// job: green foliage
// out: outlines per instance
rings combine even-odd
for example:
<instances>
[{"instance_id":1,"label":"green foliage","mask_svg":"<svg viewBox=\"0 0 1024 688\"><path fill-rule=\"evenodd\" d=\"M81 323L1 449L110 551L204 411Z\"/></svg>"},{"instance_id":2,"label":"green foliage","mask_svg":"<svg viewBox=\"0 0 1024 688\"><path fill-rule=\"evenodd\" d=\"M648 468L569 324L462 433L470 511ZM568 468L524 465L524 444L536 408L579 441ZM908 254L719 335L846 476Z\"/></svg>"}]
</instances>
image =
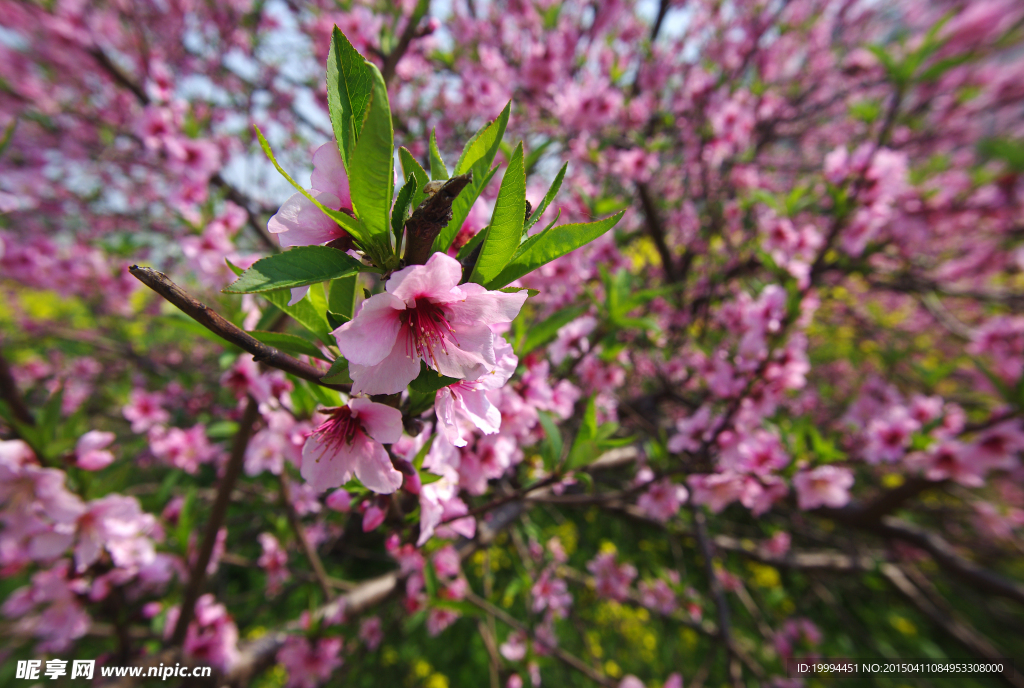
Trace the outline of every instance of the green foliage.
<instances>
[{"instance_id":1,"label":"green foliage","mask_svg":"<svg viewBox=\"0 0 1024 688\"><path fill-rule=\"evenodd\" d=\"M323 360L328 360L320 349L305 339L296 335L285 333L254 330L249 332L251 336L261 342L292 354L309 356Z\"/></svg>"},{"instance_id":2,"label":"green foliage","mask_svg":"<svg viewBox=\"0 0 1024 688\"><path fill-rule=\"evenodd\" d=\"M432 394L438 390L460 381L457 379L444 376L429 368L428 368L425 362L421 360L421 364L420 373L417 378L410 383L410 389L421 394Z\"/></svg>"},{"instance_id":3,"label":"green foliage","mask_svg":"<svg viewBox=\"0 0 1024 688\"><path fill-rule=\"evenodd\" d=\"M525 171L523 165L523 148L521 143L515 150L504 175L490 223L487 229L480 255L475 265L470 281L483 284L493 280L507 264L518 248L523 231L526 209L525 200Z\"/></svg>"},{"instance_id":4,"label":"green foliage","mask_svg":"<svg viewBox=\"0 0 1024 688\"><path fill-rule=\"evenodd\" d=\"M327 86L329 113L343 163L349 169L352 152L360 135L373 90L373 78L369 63L359 54L336 25L332 32L332 38L327 64Z\"/></svg>"},{"instance_id":5,"label":"green foliage","mask_svg":"<svg viewBox=\"0 0 1024 688\"><path fill-rule=\"evenodd\" d=\"M436 131L432 129L429 144L429 159L431 180L446 180L450 177L444 162L439 151L436 139Z\"/></svg>"},{"instance_id":6,"label":"green foliage","mask_svg":"<svg viewBox=\"0 0 1024 688\"><path fill-rule=\"evenodd\" d=\"M490 289L502 287L552 261L594 240L609 230L621 219L625 211L621 211L612 216L595 222L571 224L550 228L532 237L522 244L510 261L500 273L484 285Z\"/></svg>"},{"instance_id":7,"label":"green foliage","mask_svg":"<svg viewBox=\"0 0 1024 688\"><path fill-rule=\"evenodd\" d=\"M559 329L584 314L587 309L584 305L562 309L537 325L529 329L524 340L518 350L519 355L523 356L553 340L557 335Z\"/></svg>"},{"instance_id":8,"label":"green foliage","mask_svg":"<svg viewBox=\"0 0 1024 688\"><path fill-rule=\"evenodd\" d=\"M299 287L327 281L364 271L377 271L377 269L364 265L341 250L325 246L298 246L281 253L259 260L233 283L222 291L229 293L257 293Z\"/></svg>"}]
</instances>

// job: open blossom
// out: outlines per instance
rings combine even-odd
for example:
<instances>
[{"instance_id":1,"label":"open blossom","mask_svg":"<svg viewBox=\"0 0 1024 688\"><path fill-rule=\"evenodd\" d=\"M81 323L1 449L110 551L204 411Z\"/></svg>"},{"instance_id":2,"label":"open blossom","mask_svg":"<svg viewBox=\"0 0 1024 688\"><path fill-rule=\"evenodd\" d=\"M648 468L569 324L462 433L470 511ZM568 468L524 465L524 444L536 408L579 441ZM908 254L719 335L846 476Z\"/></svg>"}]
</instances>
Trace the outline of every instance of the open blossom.
<instances>
[{"instance_id":1,"label":"open blossom","mask_svg":"<svg viewBox=\"0 0 1024 688\"><path fill-rule=\"evenodd\" d=\"M478 284L469 283L460 285L462 267L456 259L436 252L425 264L406 267L393 274L387 283L385 292L375 295L364 301L354 319L333 331L342 355L349 361L354 393L391 394L400 392L419 375L421 360L442 375L458 379L475 379L494 369L497 362L493 334L488 325L512 322L528 296L525 292L511 293L488 291Z\"/></svg>"},{"instance_id":2,"label":"open blossom","mask_svg":"<svg viewBox=\"0 0 1024 688\"><path fill-rule=\"evenodd\" d=\"M800 471L792 480L797 493L799 508L807 510L823 506L838 508L845 506L850 500L849 489L853 484L854 480L853 474L849 469L830 465L824 465L809 471Z\"/></svg>"},{"instance_id":3,"label":"open blossom","mask_svg":"<svg viewBox=\"0 0 1024 688\"><path fill-rule=\"evenodd\" d=\"M486 391L502 388L515 371L518 361L512 350L511 346L503 337L495 336L494 350L497 361L493 369L473 380L463 380L436 391L435 408L439 428L444 434L445 438L455 446L461 447L467 445L456 419L460 418L471 423L484 434L493 434L499 431L501 423L501 413L488 397Z\"/></svg>"},{"instance_id":4,"label":"open blossom","mask_svg":"<svg viewBox=\"0 0 1024 688\"><path fill-rule=\"evenodd\" d=\"M546 568L532 588L531 593L533 600L533 612L539 612L545 609L551 609L553 613L560 617L564 617L572 602L572 597L568 590L566 582L562 579L555 577L551 568Z\"/></svg>"},{"instance_id":5,"label":"open blossom","mask_svg":"<svg viewBox=\"0 0 1024 688\"><path fill-rule=\"evenodd\" d=\"M287 553L280 545L277 539L270 533L259 534L258 539L263 551L257 562L260 567L267 573L267 585L269 594L276 594L281 588L282 584L290 578L290 574L287 568Z\"/></svg>"},{"instance_id":6,"label":"open blossom","mask_svg":"<svg viewBox=\"0 0 1024 688\"><path fill-rule=\"evenodd\" d=\"M92 430L81 436L76 444L76 465L86 470L95 471L104 468L114 461L114 455L106 449L115 439L115 433Z\"/></svg>"},{"instance_id":7,"label":"open blossom","mask_svg":"<svg viewBox=\"0 0 1024 688\"><path fill-rule=\"evenodd\" d=\"M343 639L339 637L327 637L312 641L302 636L289 636L277 655L277 659L286 669L288 676L287 688L314 688L329 679L334 670L341 666L344 661L339 657L343 644Z\"/></svg>"},{"instance_id":8,"label":"open blossom","mask_svg":"<svg viewBox=\"0 0 1024 688\"><path fill-rule=\"evenodd\" d=\"M685 502L688 497L688 490L683 486L666 479L652 485L647 492L640 496L637 503L647 516L663 523L667 521L677 513L681 504Z\"/></svg>"},{"instance_id":9,"label":"open blossom","mask_svg":"<svg viewBox=\"0 0 1024 688\"><path fill-rule=\"evenodd\" d=\"M228 672L238 659L238 632L237 627L224 605L216 603L213 594L204 594L196 601L193 619L189 625L183 647L185 654L197 662L211 665ZM164 628L165 637L169 638L176 625L180 610L177 606L168 611Z\"/></svg>"},{"instance_id":10,"label":"open blossom","mask_svg":"<svg viewBox=\"0 0 1024 688\"><path fill-rule=\"evenodd\" d=\"M131 423L131 430L136 433L145 432L154 426L166 423L170 420L170 415L161 405L164 397L158 393L149 393L140 389L136 389L129 395L129 403L122 408L123 416Z\"/></svg>"},{"instance_id":11,"label":"open blossom","mask_svg":"<svg viewBox=\"0 0 1024 688\"><path fill-rule=\"evenodd\" d=\"M637 574L636 568L630 564L624 564L620 565L615 562L615 554L610 551L600 554L587 564L587 568L594 576L598 595L618 601L623 601L628 597L631 583Z\"/></svg>"},{"instance_id":12,"label":"open blossom","mask_svg":"<svg viewBox=\"0 0 1024 688\"><path fill-rule=\"evenodd\" d=\"M402 484L402 474L393 467L387 452L382 445L396 442L402 435L401 413L397 409L362 398L353 398L347 405L330 411L330 415L308 438L303 448L301 473L304 479L319 491L343 485L354 475L368 488L378 493L389 494L397 490Z\"/></svg>"}]
</instances>

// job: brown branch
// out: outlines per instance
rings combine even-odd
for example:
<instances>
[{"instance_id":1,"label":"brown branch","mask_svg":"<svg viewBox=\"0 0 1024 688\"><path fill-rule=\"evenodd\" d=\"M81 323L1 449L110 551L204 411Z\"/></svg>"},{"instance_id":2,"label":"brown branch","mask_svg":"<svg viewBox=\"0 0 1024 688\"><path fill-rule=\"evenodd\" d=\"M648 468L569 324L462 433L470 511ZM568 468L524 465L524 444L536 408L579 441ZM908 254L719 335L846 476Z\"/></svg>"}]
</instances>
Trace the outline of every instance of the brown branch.
<instances>
[{"instance_id":1,"label":"brown branch","mask_svg":"<svg viewBox=\"0 0 1024 688\"><path fill-rule=\"evenodd\" d=\"M705 573L708 579L709 588L715 603L718 619L719 635L725 646L729 657L728 663L730 678L734 688L742 687L742 673L731 632L731 621L727 600L724 589L714 568L714 555L713 546L708 535L706 525L706 518L704 512L690 500L688 503L694 523L694 531L704 563Z\"/></svg>"},{"instance_id":2,"label":"brown branch","mask_svg":"<svg viewBox=\"0 0 1024 688\"><path fill-rule=\"evenodd\" d=\"M34 426L35 421L30 411L25 405L13 376L11 369L5 357L0 353L0 397L6 404L15 420L25 425Z\"/></svg>"},{"instance_id":3,"label":"brown branch","mask_svg":"<svg viewBox=\"0 0 1024 688\"><path fill-rule=\"evenodd\" d=\"M421 0L410 16L395 48L385 57L381 71L385 84L389 83L395 74L398 63L407 51L413 39L417 37L419 24L429 7L429 1Z\"/></svg>"},{"instance_id":4,"label":"brown branch","mask_svg":"<svg viewBox=\"0 0 1024 688\"><path fill-rule=\"evenodd\" d=\"M455 200L472 179L472 175L468 173L448 179L436 192L417 207L405 224L407 239L405 255L405 265L423 265L433 252L433 242L452 217L452 206Z\"/></svg>"},{"instance_id":5,"label":"brown branch","mask_svg":"<svg viewBox=\"0 0 1024 688\"><path fill-rule=\"evenodd\" d=\"M658 252L667 281L671 283L679 281L672 254L666 242L664 225L662 221L656 204L652 196L649 188L645 182L638 182L636 187L643 209L645 217L645 228L653 241Z\"/></svg>"},{"instance_id":6,"label":"brown branch","mask_svg":"<svg viewBox=\"0 0 1024 688\"><path fill-rule=\"evenodd\" d=\"M97 62L102 69L107 72L116 83L132 92L141 105L149 105L150 100L144 89L125 74L121 70L100 47L96 46L87 51Z\"/></svg>"},{"instance_id":7,"label":"brown branch","mask_svg":"<svg viewBox=\"0 0 1024 688\"><path fill-rule=\"evenodd\" d=\"M558 647L547 647L551 654L561 662L576 670L600 685L609 688L615 688L618 684L574 655L567 652ZM510 627L522 633L533 636L524 624L490 602L479 597L472 592L468 592L465 599L470 603L498 619Z\"/></svg>"},{"instance_id":8,"label":"brown branch","mask_svg":"<svg viewBox=\"0 0 1024 688\"><path fill-rule=\"evenodd\" d=\"M326 373L315 366L298 360L275 348L257 340L190 295L171 281L166 275L151 268L134 265L128 270L131 274L178 308L215 334L253 355L255 361L276 368L300 378L329 388L347 392L351 386L346 384L330 384L322 382L320 378Z\"/></svg>"},{"instance_id":9,"label":"brown branch","mask_svg":"<svg viewBox=\"0 0 1024 688\"><path fill-rule=\"evenodd\" d=\"M218 492L206 524L203 540L195 563L190 571L188 583L182 601L178 618L170 643L178 646L184 641L187 629L193 615L195 603L199 596L218 535L226 516L232 490L241 472L247 447L253 432L254 426L259 417L258 402L250 396L232 446L231 454L218 487Z\"/></svg>"},{"instance_id":10,"label":"brown branch","mask_svg":"<svg viewBox=\"0 0 1024 688\"><path fill-rule=\"evenodd\" d=\"M901 593L924 615L945 633L963 646L979 658L989 662L1001 662L1006 658L989 640L966 622L953 616L932 603L910 579L901 567L890 563L880 566L880 571L893 586ZM1011 663L999 677L1005 685L1015 688L1024 688L1024 677L1014 671Z\"/></svg>"},{"instance_id":11,"label":"brown branch","mask_svg":"<svg viewBox=\"0 0 1024 688\"><path fill-rule=\"evenodd\" d=\"M329 601L333 596L328 576L322 562L315 549L311 544L300 521L291 498L291 492L290 481L283 467L279 479L280 495L282 506L285 510L287 518L301 548L312 568L317 582L324 596L325 601Z\"/></svg>"}]
</instances>

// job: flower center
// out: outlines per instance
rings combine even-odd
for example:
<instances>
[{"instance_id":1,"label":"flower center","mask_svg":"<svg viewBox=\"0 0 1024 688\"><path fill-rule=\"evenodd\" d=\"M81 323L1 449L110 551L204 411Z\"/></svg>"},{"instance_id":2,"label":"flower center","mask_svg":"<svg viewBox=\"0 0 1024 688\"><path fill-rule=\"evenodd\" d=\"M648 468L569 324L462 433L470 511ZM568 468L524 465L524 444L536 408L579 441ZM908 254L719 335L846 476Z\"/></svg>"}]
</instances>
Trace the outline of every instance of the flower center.
<instances>
[{"instance_id":1,"label":"flower center","mask_svg":"<svg viewBox=\"0 0 1024 688\"><path fill-rule=\"evenodd\" d=\"M362 426L356 417L352 415L351 410L347 405L342 407L327 410L330 414L327 420L314 430L313 434L321 437L321 441L332 448L338 448L341 444L351 445L356 433L362 430Z\"/></svg>"},{"instance_id":2,"label":"flower center","mask_svg":"<svg viewBox=\"0 0 1024 688\"><path fill-rule=\"evenodd\" d=\"M437 363L434 351L437 346L446 354L448 353L446 344L448 339L458 344L453 328L447 319L442 306L423 298L416 298L415 307L402 312L400 320L404 326L408 327L411 336L407 339L406 352L410 358L415 353L421 358L430 362L436 370Z\"/></svg>"}]
</instances>

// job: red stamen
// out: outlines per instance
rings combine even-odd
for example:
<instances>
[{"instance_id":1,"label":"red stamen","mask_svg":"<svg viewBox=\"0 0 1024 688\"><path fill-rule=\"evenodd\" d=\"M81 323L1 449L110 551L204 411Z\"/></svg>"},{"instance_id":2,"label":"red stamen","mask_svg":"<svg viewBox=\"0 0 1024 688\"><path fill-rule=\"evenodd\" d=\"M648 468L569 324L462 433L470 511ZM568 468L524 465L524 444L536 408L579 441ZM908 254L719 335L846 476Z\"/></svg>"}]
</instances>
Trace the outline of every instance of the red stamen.
<instances>
[{"instance_id":1,"label":"red stamen","mask_svg":"<svg viewBox=\"0 0 1024 688\"><path fill-rule=\"evenodd\" d=\"M448 321L442 306L422 298L417 298L414 308L404 310L400 317L401 323L409 329L409 336L406 341L406 354L411 358L415 353L421 358L430 362L436 370L437 363L434 351L437 346L447 355L447 340L449 339L458 345L454 330Z\"/></svg>"}]
</instances>

